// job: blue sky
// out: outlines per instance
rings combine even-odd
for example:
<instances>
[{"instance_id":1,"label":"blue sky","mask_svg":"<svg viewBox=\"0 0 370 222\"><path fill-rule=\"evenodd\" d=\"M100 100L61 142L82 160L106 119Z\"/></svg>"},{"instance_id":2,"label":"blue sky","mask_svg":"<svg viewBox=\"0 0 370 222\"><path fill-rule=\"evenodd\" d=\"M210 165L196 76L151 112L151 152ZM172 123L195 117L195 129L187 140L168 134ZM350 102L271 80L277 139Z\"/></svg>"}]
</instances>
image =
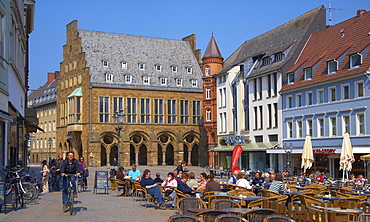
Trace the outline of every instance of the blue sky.
<instances>
[{"instance_id":1,"label":"blue sky","mask_svg":"<svg viewBox=\"0 0 370 222\"><path fill-rule=\"evenodd\" d=\"M180 39L191 34L197 34L197 48L201 49L203 54L213 32L221 52L225 59L245 41L270 30L321 5L328 7L329 0L209 0L105 0L36 0L35 19L35 28L30 37L30 76L29 80L30 89L36 89L44 84L47 79L47 73L59 70L59 65L63 58L62 48L65 43L66 25L73 20L78 20L78 28L88 30L156 37L172 39ZM332 23L336 24L355 16L358 9L370 10L370 0L332 0L332 16ZM327 12L327 25L330 16Z\"/></svg>"}]
</instances>

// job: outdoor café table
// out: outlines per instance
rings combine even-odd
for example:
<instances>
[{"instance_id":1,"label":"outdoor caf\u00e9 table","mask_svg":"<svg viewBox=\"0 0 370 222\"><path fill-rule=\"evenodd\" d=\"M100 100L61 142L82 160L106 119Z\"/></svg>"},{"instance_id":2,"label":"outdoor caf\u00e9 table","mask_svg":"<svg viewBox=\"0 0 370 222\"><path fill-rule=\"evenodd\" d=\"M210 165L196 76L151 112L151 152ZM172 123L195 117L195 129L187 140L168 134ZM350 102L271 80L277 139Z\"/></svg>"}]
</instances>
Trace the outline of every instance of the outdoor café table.
<instances>
[{"instance_id":1,"label":"outdoor caf\u00e9 table","mask_svg":"<svg viewBox=\"0 0 370 222\"><path fill-rule=\"evenodd\" d=\"M310 207L316 208L325 212L330 213L343 213L359 215L364 213L363 210L359 209L352 209L336 207L330 207L314 206L314 205ZM335 222L331 220L329 220L332 222Z\"/></svg>"},{"instance_id":2,"label":"outdoor caf\u00e9 table","mask_svg":"<svg viewBox=\"0 0 370 222\"><path fill-rule=\"evenodd\" d=\"M209 210L213 210L214 209L202 208L188 208L187 211L192 213L194 215L201 213L211 211Z\"/></svg>"},{"instance_id":3,"label":"outdoor caf\u00e9 table","mask_svg":"<svg viewBox=\"0 0 370 222\"><path fill-rule=\"evenodd\" d=\"M335 197L331 196L333 197L321 196L317 196L313 198L318 199L320 199L324 201L330 202L335 206L337 206L337 203L339 199L342 199L342 197Z\"/></svg>"},{"instance_id":4,"label":"outdoor caf\u00e9 table","mask_svg":"<svg viewBox=\"0 0 370 222\"><path fill-rule=\"evenodd\" d=\"M361 195L362 196L366 196L370 194L366 194L362 192L362 193L347 192L342 192L345 194L349 194L353 196L357 196Z\"/></svg>"},{"instance_id":5,"label":"outdoor caf\u00e9 table","mask_svg":"<svg viewBox=\"0 0 370 222\"><path fill-rule=\"evenodd\" d=\"M243 208L225 208L221 210L226 211L233 214L244 214L249 212L255 209Z\"/></svg>"},{"instance_id":6,"label":"outdoor caf\u00e9 table","mask_svg":"<svg viewBox=\"0 0 370 222\"><path fill-rule=\"evenodd\" d=\"M246 202L246 206L244 207L247 207L249 202L256 200L265 199L268 197L256 196L244 196L242 197L238 196L234 196L234 198L235 200L244 201Z\"/></svg>"},{"instance_id":7,"label":"outdoor caf\u00e9 table","mask_svg":"<svg viewBox=\"0 0 370 222\"><path fill-rule=\"evenodd\" d=\"M303 194L303 192L295 191L289 191L291 192L286 192L282 194L288 196L287 203L286 201L287 204L290 203L293 195L302 194Z\"/></svg>"}]
</instances>

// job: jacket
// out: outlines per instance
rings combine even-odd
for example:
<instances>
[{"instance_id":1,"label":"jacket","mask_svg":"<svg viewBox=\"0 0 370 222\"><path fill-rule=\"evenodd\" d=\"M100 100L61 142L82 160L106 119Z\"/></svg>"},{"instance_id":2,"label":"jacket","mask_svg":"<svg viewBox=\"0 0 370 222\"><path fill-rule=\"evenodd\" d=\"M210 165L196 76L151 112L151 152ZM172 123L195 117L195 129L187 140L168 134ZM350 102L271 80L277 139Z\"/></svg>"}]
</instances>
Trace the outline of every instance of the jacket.
<instances>
[{"instance_id":1,"label":"jacket","mask_svg":"<svg viewBox=\"0 0 370 222\"><path fill-rule=\"evenodd\" d=\"M61 170L60 168L60 173L71 174L76 174L81 172L80 165L77 159L73 159L71 164L68 160L69 159L65 159L64 161L63 159Z\"/></svg>"}]
</instances>

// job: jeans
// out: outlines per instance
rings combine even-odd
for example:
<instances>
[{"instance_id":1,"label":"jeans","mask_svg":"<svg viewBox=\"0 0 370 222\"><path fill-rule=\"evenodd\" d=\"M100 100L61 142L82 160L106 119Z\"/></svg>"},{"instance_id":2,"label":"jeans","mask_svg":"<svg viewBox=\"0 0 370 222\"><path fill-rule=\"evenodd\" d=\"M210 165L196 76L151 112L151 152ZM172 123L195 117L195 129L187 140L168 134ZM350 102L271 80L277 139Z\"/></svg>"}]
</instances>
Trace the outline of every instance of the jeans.
<instances>
[{"instance_id":1,"label":"jeans","mask_svg":"<svg viewBox=\"0 0 370 222\"><path fill-rule=\"evenodd\" d=\"M174 199L176 194L176 193L175 189L169 196L170 197L173 199L172 201L172 205L170 206L175 207L176 201Z\"/></svg>"},{"instance_id":2,"label":"jeans","mask_svg":"<svg viewBox=\"0 0 370 222\"><path fill-rule=\"evenodd\" d=\"M155 186L152 188L147 189L147 193L153 195L156 199L157 197L158 202L160 205L164 203L162 196L162 194L159 187L157 186Z\"/></svg>"},{"instance_id":3,"label":"jeans","mask_svg":"<svg viewBox=\"0 0 370 222\"><path fill-rule=\"evenodd\" d=\"M63 184L62 199L63 205L67 205L68 201L68 195L69 179L70 179L72 183L73 187L73 194L77 194L76 185L76 175L73 175L69 177L63 177Z\"/></svg>"},{"instance_id":4,"label":"jeans","mask_svg":"<svg viewBox=\"0 0 370 222\"><path fill-rule=\"evenodd\" d=\"M61 177L59 173L57 173L55 177L55 183L57 192L58 191L60 191L60 184L61 180L60 182L61 178Z\"/></svg>"}]
</instances>

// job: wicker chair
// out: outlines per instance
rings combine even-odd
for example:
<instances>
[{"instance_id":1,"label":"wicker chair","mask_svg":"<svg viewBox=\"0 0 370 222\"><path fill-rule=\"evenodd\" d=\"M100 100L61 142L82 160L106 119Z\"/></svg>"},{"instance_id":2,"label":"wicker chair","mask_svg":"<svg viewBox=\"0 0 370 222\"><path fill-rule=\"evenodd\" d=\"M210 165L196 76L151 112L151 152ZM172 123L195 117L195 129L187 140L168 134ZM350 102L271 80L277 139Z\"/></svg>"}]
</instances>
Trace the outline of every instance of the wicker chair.
<instances>
[{"instance_id":1,"label":"wicker chair","mask_svg":"<svg viewBox=\"0 0 370 222\"><path fill-rule=\"evenodd\" d=\"M339 207L346 207L350 209L360 208L366 201L366 196L350 196L352 197L348 197L338 200L338 203Z\"/></svg>"},{"instance_id":2,"label":"wicker chair","mask_svg":"<svg viewBox=\"0 0 370 222\"><path fill-rule=\"evenodd\" d=\"M263 222L294 222L294 220L289 217L281 215L269 215L264 218Z\"/></svg>"},{"instance_id":3,"label":"wicker chair","mask_svg":"<svg viewBox=\"0 0 370 222\"><path fill-rule=\"evenodd\" d=\"M154 202L154 196L150 194L148 194L146 188L141 187L143 188L141 188L142 190L141 203L144 199L145 201L145 207L146 209L148 205L148 201L150 202Z\"/></svg>"},{"instance_id":4,"label":"wicker chair","mask_svg":"<svg viewBox=\"0 0 370 222\"><path fill-rule=\"evenodd\" d=\"M142 195L142 190L143 192L142 188L138 182L134 181L133 180L131 188L132 190L132 196L134 197L138 197Z\"/></svg>"},{"instance_id":5,"label":"wicker chair","mask_svg":"<svg viewBox=\"0 0 370 222\"><path fill-rule=\"evenodd\" d=\"M276 211L272 209L262 208L260 209L256 209L242 215L242 217L248 220L248 221L255 222L263 222L264 218L269 215L276 214Z\"/></svg>"},{"instance_id":6,"label":"wicker chair","mask_svg":"<svg viewBox=\"0 0 370 222\"><path fill-rule=\"evenodd\" d=\"M218 216L217 216L215 220L213 221L216 222L238 222L243 221L243 218L245 222L246 220L239 215L227 214L222 214Z\"/></svg>"},{"instance_id":7,"label":"wicker chair","mask_svg":"<svg viewBox=\"0 0 370 222\"><path fill-rule=\"evenodd\" d=\"M184 197L180 199L176 202L177 211L178 209L180 215L181 214L191 214L191 212L188 212L187 209L192 208L207 208L205 203L200 199L195 197Z\"/></svg>"},{"instance_id":8,"label":"wicker chair","mask_svg":"<svg viewBox=\"0 0 370 222\"><path fill-rule=\"evenodd\" d=\"M209 210L211 211L202 212L196 215L199 216L203 216L203 218L204 222L214 222L217 217L218 216L223 214L227 214L228 215L229 213L225 211L219 210Z\"/></svg>"},{"instance_id":9,"label":"wicker chair","mask_svg":"<svg viewBox=\"0 0 370 222\"><path fill-rule=\"evenodd\" d=\"M215 201L213 207L212 205L212 209L221 210L223 210L225 208L241 208L241 205L233 200L229 199L219 199Z\"/></svg>"},{"instance_id":10,"label":"wicker chair","mask_svg":"<svg viewBox=\"0 0 370 222\"><path fill-rule=\"evenodd\" d=\"M170 216L167 220L167 222L204 222L203 220L198 218L198 217L186 214L181 214L183 215L178 214L176 215Z\"/></svg>"},{"instance_id":11,"label":"wicker chair","mask_svg":"<svg viewBox=\"0 0 370 222\"><path fill-rule=\"evenodd\" d=\"M117 196L119 196L119 190L125 190L126 188L125 182L121 180L113 178L110 178L111 185L111 189L113 190L117 190Z\"/></svg>"},{"instance_id":12,"label":"wicker chair","mask_svg":"<svg viewBox=\"0 0 370 222\"><path fill-rule=\"evenodd\" d=\"M208 208L213 209L214 205L216 201L217 200L221 199L225 199L234 200L233 196L229 195L212 195L208 197Z\"/></svg>"},{"instance_id":13,"label":"wicker chair","mask_svg":"<svg viewBox=\"0 0 370 222\"><path fill-rule=\"evenodd\" d=\"M266 197L274 196L279 195L280 195L279 193L272 191L271 191L267 189L262 189L261 192L261 196Z\"/></svg>"}]
</instances>

